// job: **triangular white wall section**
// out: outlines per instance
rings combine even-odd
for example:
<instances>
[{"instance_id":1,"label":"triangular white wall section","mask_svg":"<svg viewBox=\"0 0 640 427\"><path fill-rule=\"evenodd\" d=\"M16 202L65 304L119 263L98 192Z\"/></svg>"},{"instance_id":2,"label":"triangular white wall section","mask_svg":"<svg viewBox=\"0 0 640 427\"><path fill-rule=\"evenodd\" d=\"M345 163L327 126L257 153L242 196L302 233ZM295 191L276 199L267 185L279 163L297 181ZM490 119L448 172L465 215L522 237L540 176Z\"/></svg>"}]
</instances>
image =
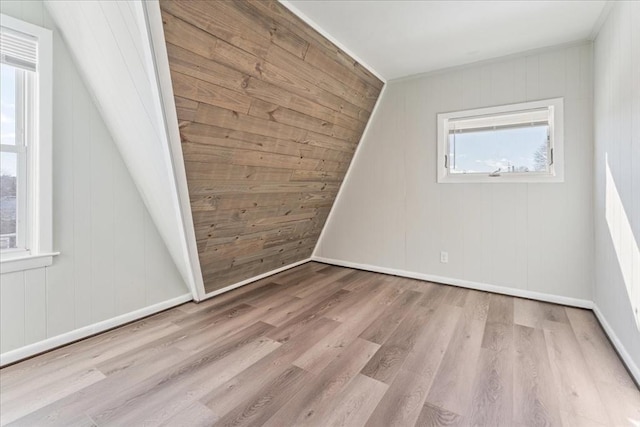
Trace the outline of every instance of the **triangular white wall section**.
<instances>
[{"instance_id":1,"label":"triangular white wall section","mask_svg":"<svg viewBox=\"0 0 640 427\"><path fill-rule=\"evenodd\" d=\"M180 181L186 181L180 150L171 149L168 139L161 98L159 94L153 53L148 34L142 1L55 1L45 1L45 3L69 48L141 195L179 271L196 299L203 293L202 282L192 226L187 194L179 194Z\"/></svg>"},{"instance_id":2,"label":"triangular white wall section","mask_svg":"<svg viewBox=\"0 0 640 427\"><path fill-rule=\"evenodd\" d=\"M85 337L190 300L191 295L145 206L109 131L52 20L41 1L4 1L0 1L0 13L53 30L53 248L60 252L51 266L2 274L0 280L0 366Z\"/></svg>"},{"instance_id":3,"label":"triangular white wall section","mask_svg":"<svg viewBox=\"0 0 640 427\"><path fill-rule=\"evenodd\" d=\"M387 82L382 98L352 164L314 255L334 262L391 272L403 273L432 280L530 296L543 296L554 301L589 306L594 273L593 261L592 168L593 139L590 127L592 113L592 48L590 43L535 52L409 79ZM566 181L558 184L436 184L436 113L446 112L556 97L565 97L565 125ZM448 252L448 263L440 263L440 251Z\"/></svg>"}]
</instances>

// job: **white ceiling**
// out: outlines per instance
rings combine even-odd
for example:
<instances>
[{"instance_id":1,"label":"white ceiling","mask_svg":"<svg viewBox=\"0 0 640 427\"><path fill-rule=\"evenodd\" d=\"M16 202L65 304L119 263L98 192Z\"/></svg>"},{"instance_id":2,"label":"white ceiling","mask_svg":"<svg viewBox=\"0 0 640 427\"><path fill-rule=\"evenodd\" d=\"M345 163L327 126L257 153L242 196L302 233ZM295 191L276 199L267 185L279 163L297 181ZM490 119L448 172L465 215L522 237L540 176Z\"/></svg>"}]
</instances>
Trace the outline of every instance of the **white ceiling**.
<instances>
[{"instance_id":1,"label":"white ceiling","mask_svg":"<svg viewBox=\"0 0 640 427\"><path fill-rule=\"evenodd\" d=\"M388 80L554 45L588 39L592 32L607 1L421 1L365 0L290 0L283 2L307 17L361 61Z\"/></svg>"}]
</instances>

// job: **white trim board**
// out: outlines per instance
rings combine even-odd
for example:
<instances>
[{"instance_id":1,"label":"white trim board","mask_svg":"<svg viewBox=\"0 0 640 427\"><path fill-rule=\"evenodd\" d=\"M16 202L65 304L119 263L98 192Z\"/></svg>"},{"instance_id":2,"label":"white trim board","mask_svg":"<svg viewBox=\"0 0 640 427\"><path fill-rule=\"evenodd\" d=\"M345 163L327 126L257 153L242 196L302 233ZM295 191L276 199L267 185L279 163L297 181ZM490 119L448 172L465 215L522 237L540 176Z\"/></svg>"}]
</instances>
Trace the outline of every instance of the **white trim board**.
<instances>
[{"instance_id":1,"label":"white trim board","mask_svg":"<svg viewBox=\"0 0 640 427\"><path fill-rule=\"evenodd\" d=\"M640 387L640 368L634 361L604 316L597 305L594 302L593 311L600 324L613 345L619 356L623 361L630 374L634 379L638 387Z\"/></svg>"},{"instance_id":2,"label":"white trim board","mask_svg":"<svg viewBox=\"0 0 640 427\"><path fill-rule=\"evenodd\" d=\"M319 33L355 60L384 83L388 81L372 67L365 62L344 45L332 36L318 24L313 20L301 11L288 0L278 0L281 4Z\"/></svg>"},{"instance_id":3,"label":"white trim board","mask_svg":"<svg viewBox=\"0 0 640 427\"><path fill-rule=\"evenodd\" d=\"M581 308L592 309L594 305L592 301L526 290L511 288L483 283L445 277L390 268L375 266L328 258L313 256L311 260L323 263L373 272L439 283L471 289L495 293L547 302Z\"/></svg>"},{"instance_id":4,"label":"white trim board","mask_svg":"<svg viewBox=\"0 0 640 427\"><path fill-rule=\"evenodd\" d=\"M156 84L150 84L159 103L159 119L164 125L164 130L167 140L168 149L165 154L168 164L172 165L173 177L177 198L176 202L178 216L183 228L185 248L183 252L186 256L185 263L191 266L192 280L189 284L193 294L194 300L199 301L203 299L205 291L199 258L188 188L179 130L172 83L159 1L141 1L135 4L141 7L141 17L145 19L140 24L143 29L142 39L148 42L148 48L147 53L151 56L147 60L151 77L155 77Z\"/></svg>"},{"instance_id":5,"label":"white trim board","mask_svg":"<svg viewBox=\"0 0 640 427\"><path fill-rule=\"evenodd\" d=\"M203 299L201 300L208 299L221 294L243 286L268 277L289 269L293 268L311 261L314 260L310 257L296 262L262 274L246 279L242 281L217 290L211 292L204 295Z\"/></svg>"},{"instance_id":6,"label":"white trim board","mask_svg":"<svg viewBox=\"0 0 640 427\"><path fill-rule=\"evenodd\" d=\"M0 367L17 362L22 360L89 337L157 313L170 308L180 305L193 299L192 294L188 293L178 297L152 305L121 315L77 329L31 344L0 354Z\"/></svg>"},{"instance_id":7,"label":"white trim board","mask_svg":"<svg viewBox=\"0 0 640 427\"><path fill-rule=\"evenodd\" d=\"M157 313L193 300L193 295L189 293L175 298L106 320L96 323L53 337L0 354L0 367L17 362L22 360L89 337ZM312 261L311 257L253 277L204 295L201 301L232 290L306 263Z\"/></svg>"}]
</instances>

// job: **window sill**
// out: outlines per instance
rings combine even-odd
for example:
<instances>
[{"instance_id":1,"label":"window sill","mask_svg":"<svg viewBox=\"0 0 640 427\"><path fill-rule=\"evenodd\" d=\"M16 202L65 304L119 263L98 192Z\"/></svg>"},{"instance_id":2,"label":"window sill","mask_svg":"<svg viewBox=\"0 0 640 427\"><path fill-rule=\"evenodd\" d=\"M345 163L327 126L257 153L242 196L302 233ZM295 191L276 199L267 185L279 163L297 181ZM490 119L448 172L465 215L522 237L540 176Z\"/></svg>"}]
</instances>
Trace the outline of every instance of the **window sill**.
<instances>
[{"instance_id":1,"label":"window sill","mask_svg":"<svg viewBox=\"0 0 640 427\"><path fill-rule=\"evenodd\" d=\"M16 255L10 254L3 254L0 259L0 274L21 271L38 268L46 267L52 265L53 261L53 257L59 255L59 252L51 252L49 253L43 253L34 255L30 254L27 255L23 254Z\"/></svg>"},{"instance_id":2,"label":"window sill","mask_svg":"<svg viewBox=\"0 0 640 427\"><path fill-rule=\"evenodd\" d=\"M470 184L475 183L560 183L564 182L564 177L560 175L536 175L514 174L508 175L506 174L493 177L488 175L476 174L460 174L458 175L448 175L444 177L440 177L437 182L440 184L455 183L466 183Z\"/></svg>"}]
</instances>

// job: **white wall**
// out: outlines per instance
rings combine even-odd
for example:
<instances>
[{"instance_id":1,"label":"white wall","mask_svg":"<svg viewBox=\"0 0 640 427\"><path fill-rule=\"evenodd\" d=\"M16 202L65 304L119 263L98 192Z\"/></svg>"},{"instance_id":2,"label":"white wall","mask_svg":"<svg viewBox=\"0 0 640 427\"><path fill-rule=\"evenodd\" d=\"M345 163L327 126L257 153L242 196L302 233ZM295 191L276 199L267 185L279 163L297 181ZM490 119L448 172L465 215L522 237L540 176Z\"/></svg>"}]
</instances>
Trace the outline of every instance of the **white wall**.
<instances>
[{"instance_id":1,"label":"white wall","mask_svg":"<svg viewBox=\"0 0 640 427\"><path fill-rule=\"evenodd\" d=\"M54 30L53 147L53 249L61 252L51 267L5 274L0 277L0 353L2 353L189 293L146 209L121 157L74 64L65 45L41 1L15 2L1 1L0 12Z\"/></svg>"},{"instance_id":2,"label":"white wall","mask_svg":"<svg viewBox=\"0 0 640 427\"><path fill-rule=\"evenodd\" d=\"M179 139L170 145L167 131L168 123L164 118L153 57L142 0L118 1L103 0L81 1L45 0L45 4L70 52L106 124L151 216L179 271L195 297L204 293L188 197L184 167ZM161 25L160 16L157 12L155 25ZM177 119L171 123L177 135ZM174 109L172 94L166 94L171 102ZM157 2L148 2L159 10Z\"/></svg>"},{"instance_id":3,"label":"white wall","mask_svg":"<svg viewBox=\"0 0 640 427\"><path fill-rule=\"evenodd\" d=\"M587 43L531 53L388 83L382 100L358 152L316 251L315 256L494 286L506 289L535 292L590 301L594 271L593 265L592 164L593 160L592 121L592 45ZM565 97L565 183L556 184L436 184L436 113L555 97ZM440 264L440 250L449 252L449 264Z\"/></svg>"},{"instance_id":4,"label":"white wall","mask_svg":"<svg viewBox=\"0 0 640 427\"><path fill-rule=\"evenodd\" d=\"M593 300L603 316L636 365L636 372L640 373L640 246L640 2L614 2L614 6L597 37L594 50L595 160L595 190L596 276Z\"/></svg>"}]
</instances>

